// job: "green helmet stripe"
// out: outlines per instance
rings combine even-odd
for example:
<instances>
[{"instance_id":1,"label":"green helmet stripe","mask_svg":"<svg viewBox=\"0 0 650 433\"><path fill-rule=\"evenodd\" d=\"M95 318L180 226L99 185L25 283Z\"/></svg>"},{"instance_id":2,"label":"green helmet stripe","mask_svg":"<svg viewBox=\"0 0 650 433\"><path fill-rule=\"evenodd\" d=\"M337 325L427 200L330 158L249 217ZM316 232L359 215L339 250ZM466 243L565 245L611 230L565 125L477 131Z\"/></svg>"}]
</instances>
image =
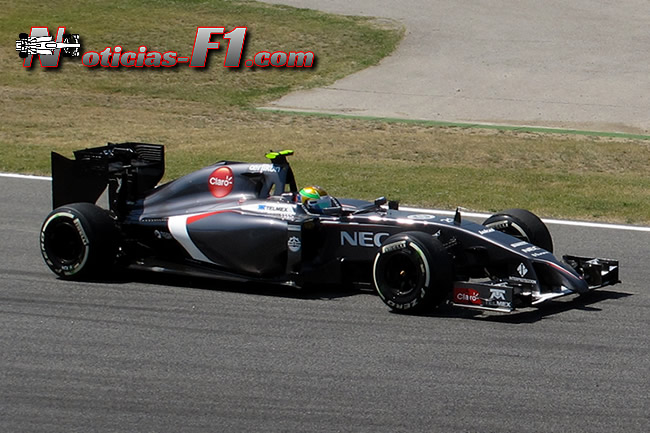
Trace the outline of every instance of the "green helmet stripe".
<instances>
[{"instance_id":1,"label":"green helmet stripe","mask_svg":"<svg viewBox=\"0 0 650 433\"><path fill-rule=\"evenodd\" d=\"M320 195L317 193L313 193L309 192L304 189L302 189L299 194L302 196L308 197L308 198L312 199L316 199L320 198Z\"/></svg>"}]
</instances>

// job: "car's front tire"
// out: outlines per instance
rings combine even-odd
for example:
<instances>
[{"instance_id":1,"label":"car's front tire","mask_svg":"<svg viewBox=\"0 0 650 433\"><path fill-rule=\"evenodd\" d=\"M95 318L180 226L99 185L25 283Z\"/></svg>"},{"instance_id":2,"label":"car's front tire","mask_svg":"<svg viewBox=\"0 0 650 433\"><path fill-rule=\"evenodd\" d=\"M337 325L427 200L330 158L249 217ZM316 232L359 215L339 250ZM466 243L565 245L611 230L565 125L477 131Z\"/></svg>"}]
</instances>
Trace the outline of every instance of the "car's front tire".
<instances>
[{"instance_id":1,"label":"car's front tire","mask_svg":"<svg viewBox=\"0 0 650 433\"><path fill-rule=\"evenodd\" d=\"M92 279L106 277L113 268L117 257L119 233L115 223L106 210L90 203L75 203L63 206L52 211L44 221L40 234L40 242L41 252L46 264L56 274L65 279Z\"/></svg>"},{"instance_id":2,"label":"car's front tire","mask_svg":"<svg viewBox=\"0 0 650 433\"><path fill-rule=\"evenodd\" d=\"M373 276L375 287L384 303L396 312L413 313L426 311L440 304L447 298L453 283L452 276L453 272L451 259L440 241L429 234L418 232L405 232L391 236L385 240L375 259L373 267Z\"/></svg>"}]
</instances>

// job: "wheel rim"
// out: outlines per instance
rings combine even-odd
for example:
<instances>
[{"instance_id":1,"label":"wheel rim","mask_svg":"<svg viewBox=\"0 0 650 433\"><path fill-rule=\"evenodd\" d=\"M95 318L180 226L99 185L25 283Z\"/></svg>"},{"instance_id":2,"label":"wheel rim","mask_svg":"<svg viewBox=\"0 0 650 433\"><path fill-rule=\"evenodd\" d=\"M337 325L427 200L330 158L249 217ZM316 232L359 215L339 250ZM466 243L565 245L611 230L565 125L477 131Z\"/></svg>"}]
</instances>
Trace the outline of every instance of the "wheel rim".
<instances>
[{"instance_id":1,"label":"wheel rim","mask_svg":"<svg viewBox=\"0 0 650 433\"><path fill-rule=\"evenodd\" d=\"M419 289L421 282L421 274L418 266L410 255L402 252L395 254L388 258L383 275L383 280L384 286L394 298L407 296Z\"/></svg>"},{"instance_id":2,"label":"wheel rim","mask_svg":"<svg viewBox=\"0 0 650 433\"><path fill-rule=\"evenodd\" d=\"M84 245L77 228L72 221L65 219L59 219L59 221L53 221L48 228L45 234L45 251L50 259L60 265L70 265L76 262L82 257L84 250Z\"/></svg>"}]
</instances>

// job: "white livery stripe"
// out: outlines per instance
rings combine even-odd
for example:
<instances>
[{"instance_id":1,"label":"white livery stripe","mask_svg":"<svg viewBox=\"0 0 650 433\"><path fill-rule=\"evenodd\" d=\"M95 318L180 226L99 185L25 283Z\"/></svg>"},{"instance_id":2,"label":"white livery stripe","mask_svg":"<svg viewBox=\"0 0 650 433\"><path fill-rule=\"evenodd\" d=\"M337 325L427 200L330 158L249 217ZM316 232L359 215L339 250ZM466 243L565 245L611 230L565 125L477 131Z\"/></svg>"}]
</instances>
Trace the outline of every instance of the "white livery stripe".
<instances>
[{"instance_id":1,"label":"white livery stripe","mask_svg":"<svg viewBox=\"0 0 650 433\"><path fill-rule=\"evenodd\" d=\"M172 235L190 255L193 259L210 263L214 263L204 255L191 240L187 228L187 219L193 215L181 215L168 218L168 229Z\"/></svg>"}]
</instances>

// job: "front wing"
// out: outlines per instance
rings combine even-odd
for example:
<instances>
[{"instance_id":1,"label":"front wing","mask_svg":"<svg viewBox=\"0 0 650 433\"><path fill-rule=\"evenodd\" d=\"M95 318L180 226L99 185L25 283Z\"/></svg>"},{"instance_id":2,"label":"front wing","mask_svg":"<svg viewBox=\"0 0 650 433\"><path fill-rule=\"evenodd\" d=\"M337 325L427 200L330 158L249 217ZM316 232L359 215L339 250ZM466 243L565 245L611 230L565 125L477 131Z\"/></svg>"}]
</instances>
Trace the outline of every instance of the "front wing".
<instances>
[{"instance_id":1,"label":"front wing","mask_svg":"<svg viewBox=\"0 0 650 433\"><path fill-rule=\"evenodd\" d=\"M530 284L507 280L503 281L467 282L455 282L452 293L452 304L459 307L500 312L511 312L518 308L538 305L549 300L579 292L561 285L550 290L541 290L538 284ZM575 256L563 256L564 261L572 267L586 282L588 286L587 292L599 288L619 283L619 263L615 260L599 258L591 258Z\"/></svg>"}]
</instances>

